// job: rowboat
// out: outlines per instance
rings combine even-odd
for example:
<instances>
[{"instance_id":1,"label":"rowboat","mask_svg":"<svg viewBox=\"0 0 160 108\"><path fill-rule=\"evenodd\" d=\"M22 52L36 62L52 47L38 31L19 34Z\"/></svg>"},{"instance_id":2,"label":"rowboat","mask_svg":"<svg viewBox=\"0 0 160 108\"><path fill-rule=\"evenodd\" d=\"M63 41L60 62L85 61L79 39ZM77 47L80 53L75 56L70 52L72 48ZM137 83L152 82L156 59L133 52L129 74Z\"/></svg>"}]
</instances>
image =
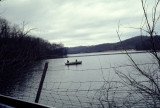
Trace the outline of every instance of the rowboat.
<instances>
[{"instance_id":1,"label":"rowboat","mask_svg":"<svg viewBox=\"0 0 160 108\"><path fill-rule=\"evenodd\" d=\"M82 61L77 61L75 62L68 62L64 64L66 65L75 65L82 64Z\"/></svg>"}]
</instances>

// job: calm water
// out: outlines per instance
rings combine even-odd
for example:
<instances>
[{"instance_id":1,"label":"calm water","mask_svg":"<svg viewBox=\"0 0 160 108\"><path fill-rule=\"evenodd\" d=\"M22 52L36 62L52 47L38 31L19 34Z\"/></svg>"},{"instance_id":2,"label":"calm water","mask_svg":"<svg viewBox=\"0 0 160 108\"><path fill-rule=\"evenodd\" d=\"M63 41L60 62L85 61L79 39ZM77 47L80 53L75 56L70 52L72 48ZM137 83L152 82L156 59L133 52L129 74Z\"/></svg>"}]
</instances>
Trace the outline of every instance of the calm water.
<instances>
[{"instance_id":1,"label":"calm water","mask_svg":"<svg viewBox=\"0 0 160 108\"><path fill-rule=\"evenodd\" d=\"M131 63L127 55L123 54L113 55L104 55L88 56L84 56L84 54L75 55L70 55L69 54L69 58L52 59L46 60L44 62L48 61L49 63L46 79L45 81L53 82L57 81L58 82L75 81L77 82L83 81L81 82L88 81L101 81L105 79L108 80L108 78L115 80L117 80L117 78L114 72L114 68L112 67L116 67L130 65ZM145 54L143 53L141 54L133 54L131 55L138 64L148 63L152 62L152 58L149 54ZM65 66L65 62L68 60L72 62L73 61L76 59L83 62L81 63L83 64L79 65ZM93 53L93 55L98 54L103 54L101 53ZM81 57L75 57L76 56L83 56ZM104 53L107 54L109 53ZM75 56L73 57L71 56Z\"/></svg>"},{"instance_id":2,"label":"calm water","mask_svg":"<svg viewBox=\"0 0 160 108\"><path fill-rule=\"evenodd\" d=\"M130 60L126 54L104 55L102 54L111 54L112 52L105 53L96 53L84 54L68 55L68 58L49 59L41 61L42 62L37 63L37 65L32 68L28 70L27 74L23 75L23 77L19 78L18 79L9 95L13 96L17 98L25 100L34 102L38 86L42 73L45 62L49 62L47 73L45 79L41 96L40 101L40 103L53 106L59 107L63 107L67 105L69 106L76 107L77 104L78 106L77 107L82 107L85 103L87 107L89 105L92 103L96 103L93 99L93 98L98 96L97 89L104 87L106 81L119 81L120 79L115 72L117 69L124 72L135 72L133 71L135 70L128 65L132 65ZM142 53L137 53L135 54L131 54L131 55L136 62L136 63L140 64L147 63L154 63L153 58L150 54ZM78 65L66 66L65 63L68 59L71 62L76 60L77 59L78 61L82 61L82 65ZM95 55L93 56L88 56L90 55ZM93 106L95 105L97 104L93 104ZM105 87L108 86L107 84ZM119 53L121 52L116 52ZM101 54L103 55L98 55ZM85 101L87 102L82 102ZM92 98L92 102L91 101Z\"/></svg>"}]
</instances>

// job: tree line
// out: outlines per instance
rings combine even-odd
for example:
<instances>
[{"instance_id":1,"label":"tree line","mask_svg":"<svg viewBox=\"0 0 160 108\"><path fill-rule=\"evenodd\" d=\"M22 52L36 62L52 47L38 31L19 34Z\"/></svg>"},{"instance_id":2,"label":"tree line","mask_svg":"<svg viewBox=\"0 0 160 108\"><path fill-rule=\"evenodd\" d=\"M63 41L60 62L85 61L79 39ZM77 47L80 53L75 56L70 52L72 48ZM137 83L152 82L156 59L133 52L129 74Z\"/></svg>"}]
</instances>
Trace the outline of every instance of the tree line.
<instances>
[{"instance_id":1,"label":"tree line","mask_svg":"<svg viewBox=\"0 0 160 108\"><path fill-rule=\"evenodd\" d=\"M48 58L61 57L66 55L67 53L66 49L64 48L63 44L49 43L48 41L41 38L35 37L28 34L28 31L29 33L31 29L27 31L24 31L24 24L22 28L21 28L17 25L11 25L6 19L2 18L0 18L0 65L0 72L6 71L12 69L7 69L13 67L14 67L15 70L15 66L22 67L26 65L27 63Z\"/></svg>"}]
</instances>

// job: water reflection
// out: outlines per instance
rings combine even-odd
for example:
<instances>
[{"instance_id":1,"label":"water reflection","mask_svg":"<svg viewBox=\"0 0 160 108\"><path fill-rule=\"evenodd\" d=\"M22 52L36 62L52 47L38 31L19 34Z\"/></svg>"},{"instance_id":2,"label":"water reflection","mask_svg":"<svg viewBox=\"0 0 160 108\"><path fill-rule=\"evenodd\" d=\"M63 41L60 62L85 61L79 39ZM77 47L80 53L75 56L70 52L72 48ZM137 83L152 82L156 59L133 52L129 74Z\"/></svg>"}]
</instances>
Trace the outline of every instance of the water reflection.
<instances>
[{"instance_id":1,"label":"water reflection","mask_svg":"<svg viewBox=\"0 0 160 108\"><path fill-rule=\"evenodd\" d=\"M17 96L23 94L24 90L25 92L26 86L32 79L36 80L37 78L39 81L40 76L39 78L38 74L41 74L41 71L39 71L40 70L42 70L43 65L43 61L39 61L39 62L30 63L28 66L20 69L15 69L10 72L5 73L1 73L0 84L0 94L6 95L8 96L19 97ZM37 72L37 68L38 70Z\"/></svg>"}]
</instances>

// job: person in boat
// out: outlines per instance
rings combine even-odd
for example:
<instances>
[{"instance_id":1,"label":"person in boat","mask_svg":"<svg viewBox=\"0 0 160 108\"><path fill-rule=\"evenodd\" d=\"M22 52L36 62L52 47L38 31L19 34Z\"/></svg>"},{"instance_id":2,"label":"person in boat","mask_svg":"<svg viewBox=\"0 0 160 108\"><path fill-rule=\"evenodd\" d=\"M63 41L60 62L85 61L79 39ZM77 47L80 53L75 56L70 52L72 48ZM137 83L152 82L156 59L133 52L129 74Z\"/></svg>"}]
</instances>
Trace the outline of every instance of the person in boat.
<instances>
[{"instance_id":1,"label":"person in boat","mask_svg":"<svg viewBox=\"0 0 160 108\"><path fill-rule=\"evenodd\" d=\"M67 63L69 63L69 60L67 60Z\"/></svg>"}]
</instances>

